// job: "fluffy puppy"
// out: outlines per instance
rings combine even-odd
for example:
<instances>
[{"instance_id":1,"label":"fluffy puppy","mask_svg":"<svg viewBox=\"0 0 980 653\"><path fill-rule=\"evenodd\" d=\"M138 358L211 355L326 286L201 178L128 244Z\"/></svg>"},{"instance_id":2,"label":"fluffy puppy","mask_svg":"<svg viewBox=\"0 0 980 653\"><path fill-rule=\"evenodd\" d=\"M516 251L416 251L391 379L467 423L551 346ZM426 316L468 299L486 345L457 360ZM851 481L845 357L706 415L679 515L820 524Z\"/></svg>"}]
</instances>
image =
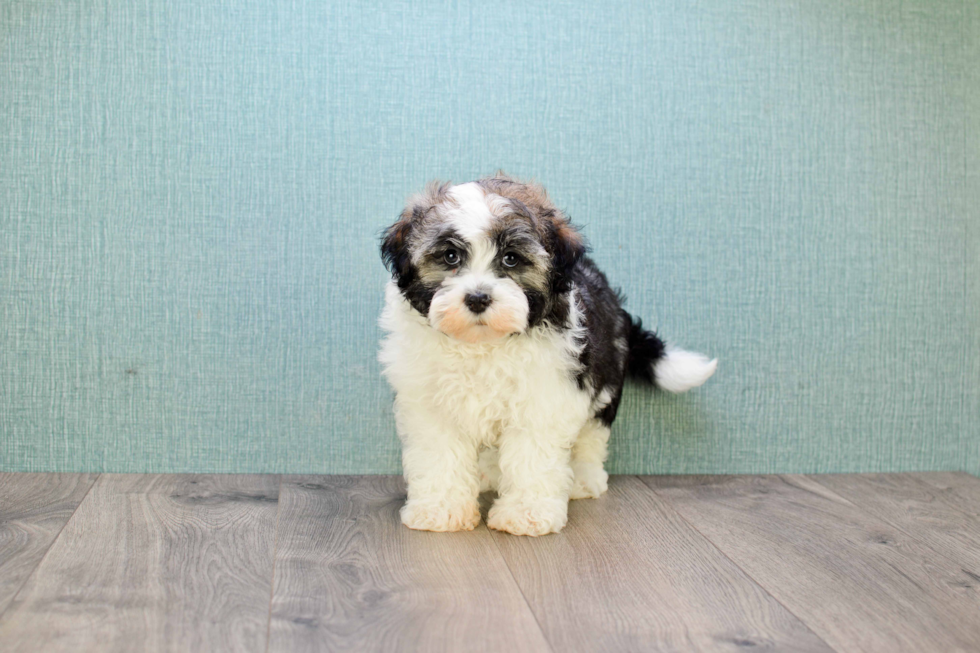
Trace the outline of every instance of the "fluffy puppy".
<instances>
[{"instance_id":1,"label":"fluffy puppy","mask_svg":"<svg viewBox=\"0 0 980 653\"><path fill-rule=\"evenodd\" d=\"M392 275L380 324L387 333L378 356L396 395L394 407L409 495L400 517L409 528L436 531L470 530L480 523L478 493L493 488L499 493L488 514L488 527L520 535L541 535L558 531L566 524L568 499L597 498L606 490L608 476L603 467L610 433L627 375L678 393L702 384L715 372L717 361L668 346L622 308L622 299L589 257L581 235L551 202L542 186L499 175L460 185L434 184L410 200L400 219L384 233L380 254Z\"/></svg>"}]
</instances>

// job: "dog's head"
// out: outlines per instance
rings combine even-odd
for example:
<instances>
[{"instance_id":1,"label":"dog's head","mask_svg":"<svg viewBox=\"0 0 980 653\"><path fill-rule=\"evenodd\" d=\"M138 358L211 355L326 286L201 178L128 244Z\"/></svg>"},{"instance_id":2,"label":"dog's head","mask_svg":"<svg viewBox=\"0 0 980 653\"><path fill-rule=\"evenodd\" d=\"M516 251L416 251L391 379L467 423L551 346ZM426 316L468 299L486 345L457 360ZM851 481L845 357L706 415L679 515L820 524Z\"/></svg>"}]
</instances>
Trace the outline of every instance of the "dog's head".
<instances>
[{"instance_id":1,"label":"dog's head","mask_svg":"<svg viewBox=\"0 0 980 653\"><path fill-rule=\"evenodd\" d=\"M501 174L461 185L431 184L426 191L410 199L399 220L385 231L381 247L382 257L404 297L436 329L456 339L471 343L486 342L524 331L544 321L564 319L568 307L567 296L571 286L571 269L586 250L581 236L554 205L540 185L518 181Z\"/></svg>"}]
</instances>

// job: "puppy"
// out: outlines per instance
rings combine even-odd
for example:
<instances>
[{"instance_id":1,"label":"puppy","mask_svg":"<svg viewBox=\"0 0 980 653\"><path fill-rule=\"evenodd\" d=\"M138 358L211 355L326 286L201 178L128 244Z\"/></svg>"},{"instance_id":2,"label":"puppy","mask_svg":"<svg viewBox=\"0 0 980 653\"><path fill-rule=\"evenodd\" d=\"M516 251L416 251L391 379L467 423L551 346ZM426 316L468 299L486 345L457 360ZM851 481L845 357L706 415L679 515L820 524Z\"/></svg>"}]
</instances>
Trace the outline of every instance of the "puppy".
<instances>
[{"instance_id":1,"label":"puppy","mask_svg":"<svg viewBox=\"0 0 980 653\"><path fill-rule=\"evenodd\" d=\"M436 531L472 530L480 522L479 492L494 489L499 493L486 519L489 527L514 534L536 536L559 531L566 524L569 499L597 498L607 489L606 446L627 375L674 393L702 385L714 372L718 361L668 346L622 308L623 300L588 256L583 238L538 184L522 182L500 174L461 185L433 184L409 201L399 220L384 232L381 256L392 275L380 324L386 333L379 355L386 377L396 392L394 408L409 496L400 517L408 528Z\"/></svg>"}]
</instances>

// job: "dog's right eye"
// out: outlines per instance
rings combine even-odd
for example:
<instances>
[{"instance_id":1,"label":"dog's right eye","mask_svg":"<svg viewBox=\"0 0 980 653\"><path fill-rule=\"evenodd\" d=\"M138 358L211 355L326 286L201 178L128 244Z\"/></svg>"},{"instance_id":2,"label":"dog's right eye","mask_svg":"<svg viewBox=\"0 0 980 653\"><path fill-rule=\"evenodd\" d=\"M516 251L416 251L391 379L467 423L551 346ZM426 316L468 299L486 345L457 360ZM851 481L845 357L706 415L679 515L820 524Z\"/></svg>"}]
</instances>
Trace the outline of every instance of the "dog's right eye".
<instances>
[{"instance_id":1,"label":"dog's right eye","mask_svg":"<svg viewBox=\"0 0 980 653\"><path fill-rule=\"evenodd\" d=\"M448 249L444 254L444 259L447 264L451 266L456 266L460 261L460 257L458 251L454 249Z\"/></svg>"}]
</instances>

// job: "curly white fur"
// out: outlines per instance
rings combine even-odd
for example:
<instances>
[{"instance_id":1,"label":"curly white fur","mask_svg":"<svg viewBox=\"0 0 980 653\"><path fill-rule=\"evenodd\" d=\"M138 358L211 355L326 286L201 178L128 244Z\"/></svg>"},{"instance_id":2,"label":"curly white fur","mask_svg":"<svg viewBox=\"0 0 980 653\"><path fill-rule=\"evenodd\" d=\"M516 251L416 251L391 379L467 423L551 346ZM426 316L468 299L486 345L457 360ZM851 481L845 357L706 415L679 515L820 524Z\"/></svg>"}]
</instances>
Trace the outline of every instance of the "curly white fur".
<instances>
[{"instance_id":1,"label":"curly white fur","mask_svg":"<svg viewBox=\"0 0 980 653\"><path fill-rule=\"evenodd\" d=\"M381 325L390 334L383 342L380 356L387 378L396 391L395 414L403 445L403 464L409 496L401 515L404 523L411 528L442 531L474 528L480 520L477 497L482 485L478 462L481 448L494 447L496 462L483 476L493 475L499 495L489 514L488 526L517 534L539 535L560 530L566 521L567 503L573 490L572 447L591 419L589 394L578 387L573 377L581 345L576 342L574 329L562 334L544 329L482 343L464 343L432 328L426 319L414 312L392 282L388 285ZM584 482L595 494L604 489L605 476ZM605 458L604 445L601 453L589 452L594 458Z\"/></svg>"}]
</instances>

